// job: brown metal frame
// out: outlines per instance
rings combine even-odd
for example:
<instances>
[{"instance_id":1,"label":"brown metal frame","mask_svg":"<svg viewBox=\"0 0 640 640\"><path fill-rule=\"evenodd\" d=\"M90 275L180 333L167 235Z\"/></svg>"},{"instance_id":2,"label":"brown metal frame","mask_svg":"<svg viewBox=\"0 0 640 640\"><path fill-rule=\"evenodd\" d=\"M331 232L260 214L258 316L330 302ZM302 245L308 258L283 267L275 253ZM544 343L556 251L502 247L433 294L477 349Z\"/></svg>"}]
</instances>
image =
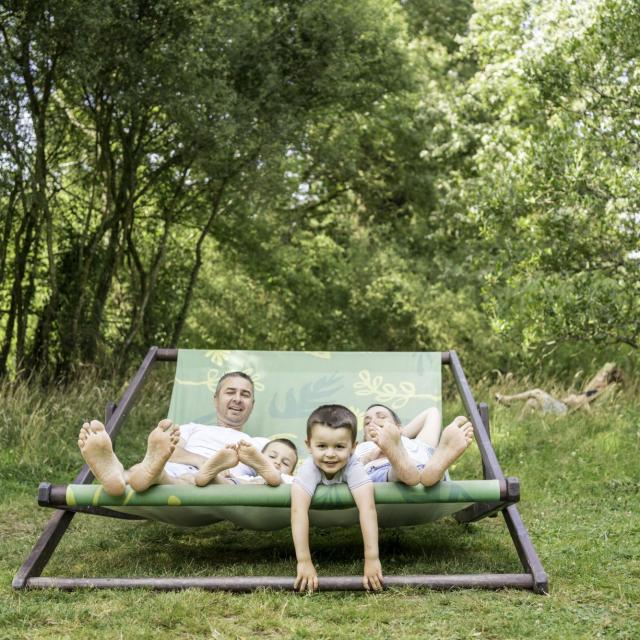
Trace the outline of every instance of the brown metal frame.
<instances>
[{"instance_id":1,"label":"brown metal frame","mask_svg":"<svg viewBox=\"0 0 640 640\"><path fill-rule=\"evenodd\" d=\"M548 593L548 580L515 504L519 495L518 480L503 475L490 440L488 409L486 404L476 405L457 355L454 351L442 352L442 363L450 366L468 416L474 427L476 440L480 451L485 479L497 479L504 483L509 500L504 502L475 504L454 515L459 522L469 522L502 512L524 570L522 574L427 575L385 576L385 587L411 586L438 589L473 588L513 588L530 589L537 593ZM159 590L171 590L194 588L243 592L265 587L283 590L293 590L294 581L292 577L235 577L117 578L82 578L40 577L76 512L113 516L115 512L93 507L61 507L53 515L28 557L15 575L12 583L13 589L36 588L56 588L67 590L82 588L147 588ZM178 349L151 348L118 404L110 403L106 410L106 430L114 442L152 366L158 361L177 361ZM320 591L363 590L361 576L320 577L319 586ZM93 479L93 474L85 464L74 480L73 484L89 484ZM42 484L39 497L43 505L51 506L45 498L48 485Z\"/></svg>"}]
</instances>

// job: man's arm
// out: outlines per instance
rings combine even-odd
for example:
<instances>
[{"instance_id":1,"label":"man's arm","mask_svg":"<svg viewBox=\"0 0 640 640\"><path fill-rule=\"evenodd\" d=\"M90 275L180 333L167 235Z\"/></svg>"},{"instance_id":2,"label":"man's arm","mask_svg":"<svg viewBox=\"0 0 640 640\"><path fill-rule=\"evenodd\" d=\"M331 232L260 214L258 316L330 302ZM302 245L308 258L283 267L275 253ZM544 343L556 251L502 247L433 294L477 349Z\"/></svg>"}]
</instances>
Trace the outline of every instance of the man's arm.
<instances>
[{"instance_id":1,"label":"man's arm","mask_svg":"<svg viewBox=\"0 0 640 640\"><path fill-rule=\"evenodd\" d=\"M317 573L311 559L309 544L309 518L308 514L311 501L311 496L299 485L293 484L291 488L291 520L292 534L297 560L297 574L293 589L315 591L318 587Z\"/></svg>"},{"instance_id":2,"label":"man's arm","mask_svg":"<svg viewBox=\"0 0 640 640\"><path fill-rule=\"evenodd\" d=\"M187 451L185 448L187 442L181 437L174 451L170 456L169 461L177 463L191 465L199 469L200 469L207 459L205 456Z\"/></svg>"},{"instance_id":3,"label":"man's arm","mask_svg":"<svg viewBox=\"0 0 640 640\"><path fill-rule=\"evenodd\" d=\"M351 491L359 511L359 516L364 545L364 554L365 558L363 584L366 590L372 589L377 590L382 589L383 580L381 564L379 558L377 513L375 504L373 484L369 482Z\"/></svg>"}]
</instances>

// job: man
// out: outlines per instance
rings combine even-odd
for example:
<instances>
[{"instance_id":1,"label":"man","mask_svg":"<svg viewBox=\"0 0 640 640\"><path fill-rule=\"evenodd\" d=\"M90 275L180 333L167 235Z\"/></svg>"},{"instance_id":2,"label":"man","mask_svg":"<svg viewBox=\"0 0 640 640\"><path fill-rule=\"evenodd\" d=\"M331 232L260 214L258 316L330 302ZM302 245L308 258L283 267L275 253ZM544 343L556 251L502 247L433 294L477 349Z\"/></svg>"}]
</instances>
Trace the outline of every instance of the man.
<instances>
[{"instance_id":1,"label":"man","mask_svg":"<svg viewBox=\"0 0 640 640\"><path fill-rule=\"evenodd\" d=\"M102 423L96 420L84 424L80 432L78 442L83 458L109 495L119 496L123 494L127 483L137 492L143 491L156 484L196 484L200 487L215 481L221 471L229 468L232 461L240 473L246 472L244 465L254 469L270 484L280 484L280 474L265 455L259 453L269 439L263 438L250 438L243 434L243 429L251 414L255 402L253 382L249 376L237 370L220 377L214 395L218 426L211 426L192 423L178 427L169 420L162 420L149 436L147 450L143 460L126 471L113 451L111 440ZM253 447L237 447L240 440L251 440Z\"/></svg>"}]
</instances>

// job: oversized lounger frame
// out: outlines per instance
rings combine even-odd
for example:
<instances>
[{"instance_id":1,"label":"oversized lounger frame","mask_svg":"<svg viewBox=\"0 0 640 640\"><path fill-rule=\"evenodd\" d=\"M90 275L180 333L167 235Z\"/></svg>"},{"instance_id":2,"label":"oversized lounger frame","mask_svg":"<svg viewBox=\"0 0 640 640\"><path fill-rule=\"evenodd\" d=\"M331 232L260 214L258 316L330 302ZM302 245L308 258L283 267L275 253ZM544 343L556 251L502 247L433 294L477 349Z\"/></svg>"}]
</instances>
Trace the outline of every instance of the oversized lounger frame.
<instances>
[{"instance_id":1,"label":"oversized lounger frame","mask_svg":"<svg viewBox=\"0 0 640 640\"><path fill-rule=\"evenodd\" d=\"M465 375L455 351L442 352L442 364L450 367L467 413L474 427L476 441L480 451L485 479L498 479L503 487L511 486L503 503L475 503L454 515L459 522L472 522L501 511L524 570L515 574L419 575L385 576L385 586L408 586L441 589L464 588L521 588L544 594L548 592L548 580L516 506L518 487L516 479L505 479L491 443L487 404L475 403ZM39 501L42 506L54 506L58 509L49 521L30 554L15 576L12 583L14 589L35 588L56 588L70 590L83 587L96 588L148 588L160 590L172 590L188 588L200 588L209 590L248 591L264 587L293 590L293 577L264 576L259 577L87 578L40 577L76 512L81 512L130 519L140 518L98 507L70 507L53 504L47 500L51 485L44 483L40 486ZM110 403L106 409L106 429L114 441L150 370L157 361L177 361L178 350L152 347L118 403ZM363 590L361 576L337 576L319 578L319 589L324 591ZM74 484L90 484L94 478L91 472L85 464L74 480Z\"/></svg>"}]
</instances>

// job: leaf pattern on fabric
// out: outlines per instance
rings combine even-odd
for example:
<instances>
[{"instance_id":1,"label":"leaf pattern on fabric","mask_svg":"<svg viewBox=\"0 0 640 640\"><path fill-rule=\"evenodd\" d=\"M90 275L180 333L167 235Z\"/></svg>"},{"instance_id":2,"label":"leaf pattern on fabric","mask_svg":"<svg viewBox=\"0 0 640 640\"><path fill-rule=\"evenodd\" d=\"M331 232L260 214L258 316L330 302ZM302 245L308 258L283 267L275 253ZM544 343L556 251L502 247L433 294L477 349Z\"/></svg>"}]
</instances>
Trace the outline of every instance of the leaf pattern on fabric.
<instances>
[{"instance_id":1,"label":"leaf pattern on fabric","mask_svg":"<svg viewBox=\"0 0 640 640\"><path fill-rule=\"evenodd\" d=\"M174 383L186 386L206 386L209 391L214 394L220 377L226 373L218 369L208 369L206 375L206 379L198 381L186 380L176 378ZM266 387L262 381L262 377L261 374L251 367L248 367L240 370L250 376L253 382L255 391L264 391Z\"/></svg>"},{"instance_id":2,"label":"leaf pattern on fabric","mask_svg":"<svg viewBox=\"0 0 640 640\"><path fill-rule=\"evenodd\" d=\"M231 353L231 350L207 350L204 355L205 358L209 359L211 363L221 367L227 359Z\"/></svg>"},{"instance_id":3,"label":"leaf pattern on fabric","mask_svg":"<svg viewBox=\"0 0 640 640\"><path fill-rule=\"evenodd\" d=\"M221 374L219 369L207 369L206 379L196 380L186 380L175 377L175 384L186 386L206 386L208 390L214 394L218 380Z\"/></svg>"},{"instance_id":4,"label":"leaf pattern on fabric","mask_svg":"<svg viewBox=\"0 0 640 640\"><path fill-rule=\"evenodd\" d=\"M438 399L430 394L418 394L414 383L407 381L400 382L397 386L389 382L384 382L383 376L379 375L372 377L369 370L363 368L358 375L358 379L353 386L355 394L359 396L373 396L376 402L384 403L394 409L400 409L406 406L409 401L416 398L422 398L432 400Z\"/></svg>"},{"instance_id":5,"label":"leaf pattern on fabric","mask_svg":"<svg viewBox=\"0 0 640 640\"><path fill-rule=\"evenodd\" d=\"M324 376L311 383L307 383L298 389L289 389L284 400L284 406L280 409L281 403L277 392L272 399L269 408L269 415L274 418L284 419L299 418L307 418L311 411L320 405L330 403L333 396L341 390L343 377L337 374Z\"/></svg>"},{"instance_id":6,"label":"leaf pattern on fabric","mask_svg":"<svg viewBox=\"0 0 640 640\"><path fill-rule=\"evenodd\" d=\"M258 372L255 368L251 367L246 367L241 369L242 372L246 374L252 379L255 392L260 392L265 390L266 386L262 379L262 374Z\"/></svg>"}]
</instances>

